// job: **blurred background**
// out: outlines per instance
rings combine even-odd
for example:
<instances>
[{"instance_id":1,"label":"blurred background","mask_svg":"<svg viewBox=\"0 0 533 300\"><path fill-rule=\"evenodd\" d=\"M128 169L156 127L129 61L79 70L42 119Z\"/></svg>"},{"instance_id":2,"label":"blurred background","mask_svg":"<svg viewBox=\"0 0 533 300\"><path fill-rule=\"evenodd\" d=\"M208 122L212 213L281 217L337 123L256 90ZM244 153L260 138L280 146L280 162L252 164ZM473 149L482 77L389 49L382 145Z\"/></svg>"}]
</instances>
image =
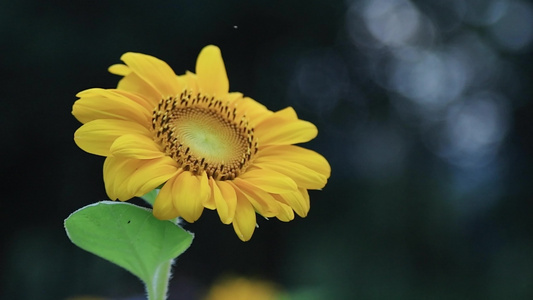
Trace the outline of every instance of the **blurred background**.
<instances>
[{"instance_id":1,"label":"blurred background","mask_svg":"<svg viewBox=\"0 0 533 300\"><path fill-rule=\"evenodd\" d=\"M275 110L293 106L301 118L316 123L320 135L306 146L324 155L332 164L332 176L324 191L311 191L311 210L307 218L286 223L258 218L259 226L250 242L242 243L230 227L220 223L216 212L206 210L198 222L185 226L197 235L191 248L178 259L171 284L171 299L199 299L221 276L236 275L272 281L296 299L533 299L533 123L532 84L533 64L533 3L519 0L474 0L192 1L49 1L24 0L0 2L1 74L2 179L4 194L0 203L1 236L0 299L49 300L89 295L112 299L142 299L143 287L133 275L70 244L63 228L63 220L78 208L107 198L102 181L102 158L85 153L74 145L73 133L80 125L70 113L77 92L92 87L115 88L119 78L106 72L127 51L143 52L165 60L179 75L194 68L197 54L208 43L220 46L230 81L230 90L242 92Z\"/></svg>"}]
</instances>

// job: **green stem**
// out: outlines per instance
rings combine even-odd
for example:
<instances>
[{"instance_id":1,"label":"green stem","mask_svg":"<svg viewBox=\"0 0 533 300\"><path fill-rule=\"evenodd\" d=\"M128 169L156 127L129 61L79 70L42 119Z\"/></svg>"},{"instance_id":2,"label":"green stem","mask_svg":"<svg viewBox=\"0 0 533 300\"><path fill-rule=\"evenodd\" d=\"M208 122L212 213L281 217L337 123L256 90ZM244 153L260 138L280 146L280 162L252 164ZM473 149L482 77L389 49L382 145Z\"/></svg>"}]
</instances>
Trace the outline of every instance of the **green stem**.
<instances>
[{"instance_id":1,"label":"green stem","mask_svg":"<svg viewBox=\"0 0 533 300\"><path fill-rule=\"evenodd\" d=\"M173 260L169 260L169 261L162 264L157 268L152 278L151 282L146 282L146 288L149 300L166 300L167 298L168 287L171 274L171 269Z\"/></svg>"}]
</instances>

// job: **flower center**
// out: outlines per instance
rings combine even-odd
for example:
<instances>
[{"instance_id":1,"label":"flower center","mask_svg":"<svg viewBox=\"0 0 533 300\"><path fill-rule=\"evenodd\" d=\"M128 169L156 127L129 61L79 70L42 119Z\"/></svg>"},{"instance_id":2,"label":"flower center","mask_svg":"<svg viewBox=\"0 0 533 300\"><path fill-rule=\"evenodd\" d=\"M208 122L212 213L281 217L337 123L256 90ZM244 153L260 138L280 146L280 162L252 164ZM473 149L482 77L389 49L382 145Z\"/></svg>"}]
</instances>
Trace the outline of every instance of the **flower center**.
<instances>
[{"instance_id":1,"label":"flower center","mask_svg":"<svg viewBox=\"0 0 533 300\"><path fill-rule=\"evenodd\" d=\"M205 171L208 176L220 180L232 180L246 169L252 157L257 151L257 142L254 136L253 128L249 126L246 118L242 117L240 121L236 122L236 108L219 100L199 94L193 95L191 91L185 91L180 96L161 100L153 113L152 122L152 130L155 135L155 140L163 146L165 153L174 159L180 167L197 175Z\"/></svg>"}]
</instances>

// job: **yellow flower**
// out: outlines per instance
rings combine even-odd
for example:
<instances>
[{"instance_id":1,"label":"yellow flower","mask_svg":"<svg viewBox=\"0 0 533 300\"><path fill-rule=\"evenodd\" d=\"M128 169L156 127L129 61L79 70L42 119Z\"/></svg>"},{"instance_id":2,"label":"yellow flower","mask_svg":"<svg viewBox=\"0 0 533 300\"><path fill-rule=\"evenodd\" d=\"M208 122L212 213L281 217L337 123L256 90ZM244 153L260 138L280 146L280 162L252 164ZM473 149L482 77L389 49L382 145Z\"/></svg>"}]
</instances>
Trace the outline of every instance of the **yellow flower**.
<instances>
[{"instance_id":1,"label":"yellow flower","mask_svg":"<svg viewBox=\"0 0 533 300\"><path fill-rule=\"evenodd\" d=\"M282 294L278 287L274 284L266 281L258 280L253 280L241 277L236 278L229 278L221 281L212 286L204 300L211 300L266 300L287 299L287 297Z\"/></svg>"},{"instance_id":2,"label":"yellow flower","mask_svg":"<svg viewBox=\"0 0 533 300\"><path fill-rule=\"evenodd\" d=\"M310 208L308 190L324 187L331 172L327 161L316 152L292 145L309 141L317 135L317 129L313 124L299 119L293 109L289 107L274 113L254 100L236 92L229 92L229 82L219 48L211 45L204 48L197 59L196 74L189 72L178 77L165 62L154 57L137 53L126 53L120 58L126 63L110 66L109 71L122 77L116 89L89 89L76 94L80 98L74 103L72 113L83 125L75 133L74 140L80 148L90 153L107 157L103 169L106 192L111 199L124 201L162 186L153 206L153 215L160 219L172 219L180 216L188 222L195 222L201 215L204 208L216 209L223 224L232 224L239 238L245 241L250 239L256 226L256 212L265 217L276 217L283 221L293 220L295 211L301 218L306 216Z\"/></svg>"}]
</instances>

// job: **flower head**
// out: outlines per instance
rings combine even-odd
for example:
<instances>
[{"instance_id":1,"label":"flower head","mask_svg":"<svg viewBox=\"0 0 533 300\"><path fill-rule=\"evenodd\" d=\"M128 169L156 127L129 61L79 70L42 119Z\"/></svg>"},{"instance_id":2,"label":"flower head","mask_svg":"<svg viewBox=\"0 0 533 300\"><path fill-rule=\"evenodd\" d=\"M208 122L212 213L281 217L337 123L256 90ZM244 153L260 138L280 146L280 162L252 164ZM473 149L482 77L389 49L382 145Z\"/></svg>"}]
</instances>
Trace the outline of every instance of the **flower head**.
<instances>
[{"instance_id":1,"label":"flower head","mask_svg":"<svg viewBox=\"0 0 533 300\"><path fill-rule=\"evenodd\" d=\"M236 277L234 278L226 278L216 283L212 286L204 299L207 300L247 300L251 299L258 300L272 300L281 299L285 295L276 284L268 281L254 279L250 279L243 277Z\"/></svg>"},{"instance_id":2,"label":"flower head","mask_svg":"<svg viewBox=\"0 0 533 300\"><path fill-rule=\"evenodd\" d=\"M232 224L239 238L249 241L256 226L256 212L265 217L276 217L284 222L294 219L294 212L303 217L307 215L310 207L308 189L320 189L325 185L330 174L330 167L327 161L316 152L294 145L309 141L317 135L317 129L313 124L299 119L291 107L273 113L255 100L236 92L229 92L229 83L219 48L211 45L204 48L197 59L196 74L189 72L178 77L165 62L154 57L138 53L126 53L121 58L124 63L111 66L109 72L123 76L116 89L89 89L76 94L80 98L73 105L73 115L83 124L75 133L74 140L80 148L90 153L106 157L103 170L106 192L111 199L124 201L162 186L153 206L153 215L160 219L172 219L180 216L188 222L195 222L201 215L204 208L216 209L223 224Z\"/></svg>"}]
</instances>

